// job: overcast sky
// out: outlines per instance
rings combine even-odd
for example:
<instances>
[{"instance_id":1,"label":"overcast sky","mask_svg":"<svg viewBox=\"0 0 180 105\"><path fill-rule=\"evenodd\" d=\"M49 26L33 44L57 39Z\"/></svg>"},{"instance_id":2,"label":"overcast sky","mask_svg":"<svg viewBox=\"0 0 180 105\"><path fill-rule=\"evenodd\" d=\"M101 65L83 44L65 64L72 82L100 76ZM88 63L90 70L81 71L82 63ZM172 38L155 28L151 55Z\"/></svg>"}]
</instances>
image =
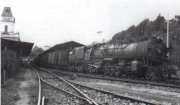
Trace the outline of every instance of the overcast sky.
<instances>
[{"instance_id":1,"label":"overcast sky","mask_svg":"<svg viewBox=\"0 0 180 105\"><path fill-rule=\"evenodd\" d=\"M156 18L159 13L167 18L167 17L172 18L176 15L180 15L180 0L0 0L0 10L1 12L4 6L10 6L12 10L13 14L16 19L16 31L20 32L21 39L24 41L34 42L36 44L42 46L49 45L53 45L59 43L72 40L80 42L84 44L90 44L95 41L100 43L103 39L107 40L111 39L114 34L123 30L134 24L136 25L141 21L146 18L150 18L152 20Z\"/></svg>"}]
</instances>

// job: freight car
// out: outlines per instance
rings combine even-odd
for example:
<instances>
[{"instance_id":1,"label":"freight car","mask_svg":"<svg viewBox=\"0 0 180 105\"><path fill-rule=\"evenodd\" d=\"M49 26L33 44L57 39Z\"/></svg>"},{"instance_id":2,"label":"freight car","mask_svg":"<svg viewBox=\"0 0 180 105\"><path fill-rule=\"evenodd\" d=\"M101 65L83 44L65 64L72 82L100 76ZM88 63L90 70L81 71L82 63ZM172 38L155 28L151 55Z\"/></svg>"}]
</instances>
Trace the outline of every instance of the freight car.
<instances>
[{"instance_id":1,"label":"freight car","mask_svg":"<svg viewBox=\"0 0 180 105\"><path fill-rule=\"evenodd\" d=\"M66 68L69 64L69 60L68 58L69 54L69 50L70 52L73 48L83 46L85 46L81 44L73 41L70 41L62 44L55 45L54 47L53 47L47 50L41 54L36 57L33 61L35 64L46 67L59 68Z\"/></svg>"},{"instance_id":2,"label":"freight car","mask_svg":"<svg viewBox=\"0 0 180 105\"><path fill-rule=\"evenodd\" d=\"M134 78L135 77L149 79L149 80L156 79L161 79L169 75L170 75L168 71L164 65L168 64L167 63L167 50L166 46L161 39L153 38L148 40L147 40L136 43L126 44L121 45L109 44L108 43L104 44L99 44L91 46L80 46L57 51L49 51L46 54L42 55L35 60L37 64L37 61L44 64L46 61L46 66L56 67L59 68L69 70L75 72L79 72L90 73L108 75L113 76L130 77Z\"/></svg>"}]
</instances>

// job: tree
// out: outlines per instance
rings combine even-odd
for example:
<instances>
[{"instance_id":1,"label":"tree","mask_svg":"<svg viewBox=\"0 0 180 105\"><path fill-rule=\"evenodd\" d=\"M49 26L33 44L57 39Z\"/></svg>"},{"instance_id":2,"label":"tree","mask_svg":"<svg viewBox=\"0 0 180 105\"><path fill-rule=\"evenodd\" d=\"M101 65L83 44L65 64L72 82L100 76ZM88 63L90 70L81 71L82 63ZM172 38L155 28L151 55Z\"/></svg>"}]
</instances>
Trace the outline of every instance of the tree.
<instances>
[{"instance_id":1,"label":"tree","mask_svg":"<svg viewBox=\"0 0 180 105\"><path fill-rule=\"evenodd\" d=\"M43 52L45 51L41 48L37 46L36 46L32 49L32 53L31 51L30 57L34 58L35 57L42 53Z\"/></svg>"},{"instance_id":2,"label":"tree","mask_svg":"<svg viewBox=\"0 0 180 105\"><path fill-rule=\"evenodd\" d=\"M153 30L154 31L166 32L166 21L164 17L159 14L157 18L156 18L154 22L153 20L153 28L152 26Z\"/></svg>"}]
</instances>

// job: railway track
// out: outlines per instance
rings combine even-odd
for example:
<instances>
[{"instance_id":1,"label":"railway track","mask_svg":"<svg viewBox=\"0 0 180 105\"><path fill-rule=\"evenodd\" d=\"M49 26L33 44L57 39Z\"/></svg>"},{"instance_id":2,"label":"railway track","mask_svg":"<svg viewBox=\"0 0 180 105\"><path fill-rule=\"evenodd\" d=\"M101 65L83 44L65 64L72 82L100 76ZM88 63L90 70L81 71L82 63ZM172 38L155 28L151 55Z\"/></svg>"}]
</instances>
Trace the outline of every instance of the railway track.
<instances>
[{"instance_id":1,"label":"railway track","mask_svg":"<svg viewBox=\"0 0 180 105\"><path fill-rule=\"evenodd\" d=\"M44 69L46 70L50 70L60 76L76 83L82 85L92 88L93 88L104 91L102 90L104 90L108 93L115 93L115 95L128 96L126 97L135 98L133 97L140 99L138 98L144 99L141 101L145 101L153 103L158 103L158 105L179 105L178 103L180 103L179 99L180 97L180 88L174 88L166 86L153 85L137 83L126 82L118 81L116 79L116 82L112 80L112 81L102 79L98 79L86 77L79 75L75 75L80 73L73 73L69 74L70 73L68 72L64 73L59 72L55 72L55 70L51 69ZM65 74L68 73L68 74L69 75ZM40 68L43 69L45 68ZM119 88L117 87L120 86Z\"/></svg>"},{"instance_id":2,"label":"railway track","mask_svg":"<svg viewBox=\"0 0 180 105\"><path fill-rule=\"evenodd\" d=\"M41 79L39 73L35 70L33 66L27 65L32 71L33 69L33 73L34 71L36 75L38 80L38 94L37 105L42 105L41 102L41 96L42 98L41 94L42 95L41 91L42 92Z\"/></svg>"},{"instance_id":3,"label":"railway track","mask_svg":"<svg viewBox=\"0 0 180 105\"><path fill-rule=\"evenodd\" d=\"M148 104L161 105L179 105L180 101L179 102L180 97L176 97L176 99L173 95L171 96L170 94L168 95L159 94L157 91L157 93L153 93L153 94L150 92L140 92L139 90L139 92L133 89L135 91L131 91L131 89L127 88L128 89L124 88L116 88L112 86L105 85L105 86L97 84L88 83L78 82L74 82L74 80L69 80L73 83L79 87L80 87L84 88L83 87L91 89L89 90L94 90L99 91L106 94L107 92L107 94L111 94L115 96L119 96L118 97L122 96L122 98L132 99L132 101L135 100L140 100L140 102L147 102L146 104L150 103Z\"/></svg>"},{"instance_id":4,"label":"railway track","mask_svg":"<svg viewBox=\"0 0 180 105\"><path fill-rule=\"evenodd\" d=\"M94 97L96 94L101 97L106 98L107 98L108 102L107 100L106 102L106 99L96 98L95 98L97 102L101 103L103 105L105 103L109 103L106 105L111 105L112 103L110 102L113 102L109 99L108 98L114 98L113 101L114 99L115 103L114 101L115 105L119 103L127 105L131 104L134 105L159 105L161 104L157 102L153 102L146 100L141 99L137 97L136 98L134 97L123 95L121 95L114 93L113 92L102 89L95 88L91 87L78 83L71 81L70 82L72 83L82 90L83 91L84 91L92 97ZM94 95L91 93L95 93ZM103 100L102 102L100 101ZM122 100L119 100L120 99Z\"/></svg>"},{"instance_id":5,"label":"railway track","mask_svg":"<svg viewBox=\"0 0 180 105\"><path fill-rule=\"evenodd\" d=\"M76 75L82 77L90 78L95 79L106 80L115 81L128 82L126 83L140 84L147 85L156 86L167 87L180 89L180 80L172 80L165 82L155 82L151 81L139 80L135 80L123 78L116 78L107 76L97 75L86 74L80 73L75 73ZM74 73L75 72L66 72L58 70L57 72L57 70L53 70L54 73L58 73L68 75L73 75Z\"/></svg>"},{"instance_id":6,"label":"railway track","mask_svg":"<svg viewBox=\"0 0 180 105\"><path fill-rule=\"evenodd\" d=\"M60 77L59 77L56 75L52 73L46 71L38 70L38 71L36 70L36 72L39 78L40 82L41 82L39 86L41 87L40 90L38 102L38 105L42 105L39 103L43 103L45 102L40 102L41 100L41 98L40 98L43 93L44 92L44 95L48 96L46 97L51 97L52 95L57 99L59 97L65 99L67 102L68 100L68 104L77 105L98 105L94 100L90 98L85 94L77 88L74 85ZM65 97L61 95L62 96L56 95L59 90L63 95L64 93ZM52 91L48 93L49 90L47 89L51 89ZM53 102L59 103L61 102L57 102L58 100L57 100ZM51 102L49 105L50 105L53 103ZM36 69L37 69L38 68L33 68ZM70 100L72 102L69 102ZM55 93L53 94L50 93ZM44 91L43 90L44 87ZM42 94L41 92L42 90ZM58 99L60 100L62 99ZM64 104L63 102L62 104Z\"/></svg>"},{"instance_id":7,"label":"railway track","mask_svg":"<svg viewBox=\"0 0 180 105\"><path fill-rule=\"evenodd\" d=\"M69 83L74 84L72 85L79 88L82 93L86 93L90 98L87 98L94 101L98 105L120 105L122 104L127 105L131 104L132 105L156 105L160 103L151 102L146 100L142 100L137 98L125 96L120 95L113 93L109 91L102 90L94 88L79 84L78 83L67 80L64 81L67 81ZM63 79L57 75L53 73L48 71L49 73L54 75L54 76ZM52 78L54 78L53 76Z\"/></svg>"}]
</instances>

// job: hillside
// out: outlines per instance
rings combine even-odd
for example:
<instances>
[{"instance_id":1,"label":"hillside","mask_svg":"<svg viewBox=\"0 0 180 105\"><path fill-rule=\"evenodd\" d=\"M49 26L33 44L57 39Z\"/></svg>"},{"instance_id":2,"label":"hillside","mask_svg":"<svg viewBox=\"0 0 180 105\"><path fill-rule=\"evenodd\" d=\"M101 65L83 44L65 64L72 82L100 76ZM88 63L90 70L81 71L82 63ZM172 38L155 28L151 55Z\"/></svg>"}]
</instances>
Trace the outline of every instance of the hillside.
<instances>
[{"instance_id":1,"label":"hillside","mask_svg":"<svg viewBox=\"0 0 180 105\"><path fill-rule=\"evenodd\" d=\"M154 36L156 37L160 37L161 38L166 42L166 36L167 26L167 22L165 18L163 16L159 15L155 20L151 21L149 19L145 19L136 26L134 25L130 26L128 29L118 33L114 35L111 41L113 43L123 44L124 43L129 43L136 42L148 39ZM171 55L171 59L173 63L180 65L180 18L178 17L177 17L170 20L169 30L170 38L170 43L172 47Z\"/></svg>"}]
</instances>

